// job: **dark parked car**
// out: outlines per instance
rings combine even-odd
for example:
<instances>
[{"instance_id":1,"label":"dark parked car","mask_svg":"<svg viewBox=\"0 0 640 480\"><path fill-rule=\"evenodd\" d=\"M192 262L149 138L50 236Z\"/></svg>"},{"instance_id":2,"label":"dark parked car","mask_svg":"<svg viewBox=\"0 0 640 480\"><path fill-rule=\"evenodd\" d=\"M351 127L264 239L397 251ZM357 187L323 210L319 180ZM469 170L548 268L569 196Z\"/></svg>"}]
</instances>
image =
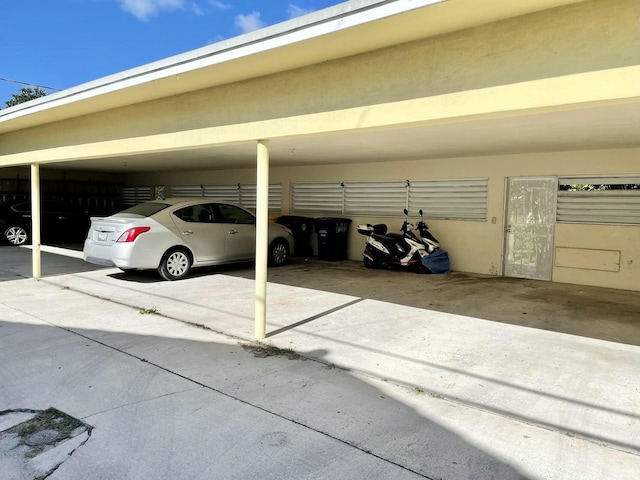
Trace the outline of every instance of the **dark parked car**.
<instances>
[{"instance_id":1,"label":"dark parked car","mask_svg":"<svg viewBox=\"0 0 640 480\"><path fill-rule=\"evenodd\" d=\"M82 241L86 236L90 224L89 213L80 206L72 203L57 201L51 201L43 200L41 204L41 237L43 241L59 240L74 241ZM31 239L31 202L26 200L19 200L0 204L0 232L2 240L13 245L23 245L29 243Z\"/></svg>"}]
</instances>

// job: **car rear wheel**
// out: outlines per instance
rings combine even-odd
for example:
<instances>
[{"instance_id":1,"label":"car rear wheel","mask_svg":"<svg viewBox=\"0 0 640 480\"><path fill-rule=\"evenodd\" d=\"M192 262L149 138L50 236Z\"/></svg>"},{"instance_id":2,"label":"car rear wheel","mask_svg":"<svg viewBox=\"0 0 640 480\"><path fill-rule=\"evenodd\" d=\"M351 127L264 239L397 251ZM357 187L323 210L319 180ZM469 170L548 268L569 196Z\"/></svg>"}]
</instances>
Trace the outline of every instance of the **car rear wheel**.
<instances>
[{"instance_id":1,"label":"car rear wheel","mask_svg":"<svg viewBox=\"0 0 640 480\"><path fill-rule=\"evenodd\" d=\"M180 249L176 249L168 252L163 258L158 269L160 276L166 280L171 281L183 279L188 275L192 264L191 256L184 250Z\"/></svg>"},{"instance_id":2,"label":"car rear wheel","mask_svg":"<svg viewBox=\"0 0 640 480\"><path fill-rule=\"evenodd\" d=\"M269 264L273 266L279 266L284 264L287 260L289 255L289 251L288 244L283 240L276 240L270 245L269 258Z\"/></svg>"},{"instance_id":3,"label":"car rear wheel","mask_svg":"<svg viewBox=\"0 0 640 480\"><path fill-rule=\"evenodd\" d=\"M10 226L4 231L3 236L6 241L13 245L22 245L26 244L29 239L29 235L27 230L21 226Z\"/></svg>"}]
</instances>

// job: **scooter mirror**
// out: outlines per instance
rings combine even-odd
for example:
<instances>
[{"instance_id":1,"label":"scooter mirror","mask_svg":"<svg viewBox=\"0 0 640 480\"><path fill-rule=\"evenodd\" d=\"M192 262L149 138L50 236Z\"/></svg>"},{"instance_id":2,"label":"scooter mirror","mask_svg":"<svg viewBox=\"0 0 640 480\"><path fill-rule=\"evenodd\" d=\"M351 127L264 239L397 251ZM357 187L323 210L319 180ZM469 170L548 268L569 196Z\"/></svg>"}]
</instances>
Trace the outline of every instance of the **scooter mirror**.
<instances>
[{"instance_id":1,"label":"scooter mirror","mask_svg":"<svg viewBox=\"0 0 640 480\"><path fill-rule=\"evenodd\" d=\"M420 216L424 215L423 214L423 210L421 208L419 211Z\"/></svg>"},{"instance_id":2,"label":"scooter mirror","mask_svg":"<svg viewBox=\"0 0 640 480\"><path fill-rule=\"evenodd\" d=\"M403 211L406 217L408 214L408 210L405 208Z\"/></svg>"}]
</instances>

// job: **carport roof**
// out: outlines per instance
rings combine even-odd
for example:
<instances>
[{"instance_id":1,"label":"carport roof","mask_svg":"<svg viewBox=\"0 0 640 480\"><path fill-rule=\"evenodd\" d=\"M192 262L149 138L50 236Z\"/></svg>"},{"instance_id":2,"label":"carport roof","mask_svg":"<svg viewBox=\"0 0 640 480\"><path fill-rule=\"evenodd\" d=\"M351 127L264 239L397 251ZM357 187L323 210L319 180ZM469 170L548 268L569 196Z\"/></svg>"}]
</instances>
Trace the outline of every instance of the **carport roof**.
<instances>
[{"instance_id":1,"label":"carport roof","mask_svg":"<svg viewBox=\"0 0 640 480\"><path fill-rule=\"evenodd\" d=\"M514 2L510 0L492 0L488 9L486 0L352 0L266 28L112 75L12 107L0 111L0 134L52 122L219 85L280 72L483 24L554 7L578 2L583 0L529 0L525 2Z\"/></svg>"},{"instance_id":2,"label":"carport roof","mask_svg":"<svg viewBox=\"0 0 640 480\"><path fill-rule=\"evenodd\" d=\"M281 72L551 8L581 2L577 0L529 0L525 3L505 0L352 0L332 7L267 28L113 75L0 111L0 134L220 85ZM625 79L638 77L638 66L627 67L623 75L608 76L608 72L587 72L579 77L543 79L536 82L537 88L568 94L562 105L530 105L525 102L528 85L509 86L511 98L517 99L517 105L510 111L496 105L495 112L447 111L447 118L403 118L403 123L395 125L370 124L353 131L331 129L307 131L301 121L299 131L284 133L275 129L260 134L270 139L270 160L273 165L348 163L439 158L532 152L640 147L640 113L638 88ZM232 139L221 145L191 145L187 149L158 148L154 151L120 151L115 158L66 157L61 164L54 154L5 156L4 165L18 165L33 162L74 169L115 171L171 171L179 161L181 170L255 167L255 141ZM579 96L572 87L589 75L596 75L603 88L594 95ZM173 145L173 140L157 134L146 144ZM456 97L452 103L470 105L466 99ZM504 89L488 94L501 97ZM612 78L625 80L614 85Z\"/></svg>"}]
</instances>

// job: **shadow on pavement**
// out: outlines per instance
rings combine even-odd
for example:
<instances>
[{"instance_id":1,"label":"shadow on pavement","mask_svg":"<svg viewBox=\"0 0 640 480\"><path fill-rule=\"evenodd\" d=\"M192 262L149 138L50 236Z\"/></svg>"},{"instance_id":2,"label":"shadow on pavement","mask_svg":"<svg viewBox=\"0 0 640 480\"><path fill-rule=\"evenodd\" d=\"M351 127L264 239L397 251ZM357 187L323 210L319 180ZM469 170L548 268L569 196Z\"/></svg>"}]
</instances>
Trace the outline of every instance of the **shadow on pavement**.
<instances>
[{"instance_id":1,"label":"shadow on pavement","mask_svg":"<svg viewBox=\"0 0 640 480\"><path fill-rule=\"evenodd\" d=\"M267 270L269 282L347 295L522 326L640 346L640 296L638 292L568 284L455 272L447 275L417 275L409 272L365 269L361 262L349 261L327 262L313 258L295 257L288 265ZM31 276L31 251L23 248L0 247L0 282ZM42 277L99 270L103 267L87 263L79 259L42 252ZM190 279L219 273L242 278L254 279L253 263L192 269ZM125 282L154 283L162 281L156 271L134 271L109 274L112 278ZM176 291L180 288L180 282L176 282Z\"/></svg>"},{"instance_id":2,"label":"shadow on pavement","mask_svg":"<svg viewBox=\"0 0 640 480\"><path fill-rule=\"evenodd\" d=\"M0 322L0 393L0 410L56 407L94 427L94 435L55 472L62 478L155 478L160 471L168 478L254 478L265 471L279 478L395 478L503 479L526 478L516 469L384 392L345 371L294 356L251 351L236 343L219 343L211 333L184 326L173 327L179 338L126 332L105 320L105 329L80 328L69 324L58 327L23 323L14 319ZM521 439L497 438L496 432L487 433L486 448L496 448L496 442L516 445ZM165 320L142 317L136 331L154 330L150 325ZM447 402L425 396L426 405ZM306 352L322 359L322 351Z\"/></svg>"},{"instance_id":3,"label":"shadow on pavement","mask_svg":"<svg viewBox=\"0 0 640 480\"><path fill-rule=\"evenodd\" d=\"M25 248L10 246L0 246L0 282L22 278L32 278L32 252L30 248ZM41 252L41 272L43 277L100 270L102 267L85 262L81 259L45 252Z\"/></svg>"},{"instance_id":4,"label":"shadow on pavement","mask_svg":"<svg viewBox=\"0 0 640 480\"><path fill-rule=\"evenodd\" d=\"M366 269L361 262L349 261L328 262L310 258L294 258L291 263L282 267L269 269L268 282L314 289L431 310L557 332L640 346L640 296L639 292L569 284L456 272L444 275L419 275L403 271ZM227 275L253 279L253 270L237 268L226 272Z\"/></svg>"}]
</instances>

